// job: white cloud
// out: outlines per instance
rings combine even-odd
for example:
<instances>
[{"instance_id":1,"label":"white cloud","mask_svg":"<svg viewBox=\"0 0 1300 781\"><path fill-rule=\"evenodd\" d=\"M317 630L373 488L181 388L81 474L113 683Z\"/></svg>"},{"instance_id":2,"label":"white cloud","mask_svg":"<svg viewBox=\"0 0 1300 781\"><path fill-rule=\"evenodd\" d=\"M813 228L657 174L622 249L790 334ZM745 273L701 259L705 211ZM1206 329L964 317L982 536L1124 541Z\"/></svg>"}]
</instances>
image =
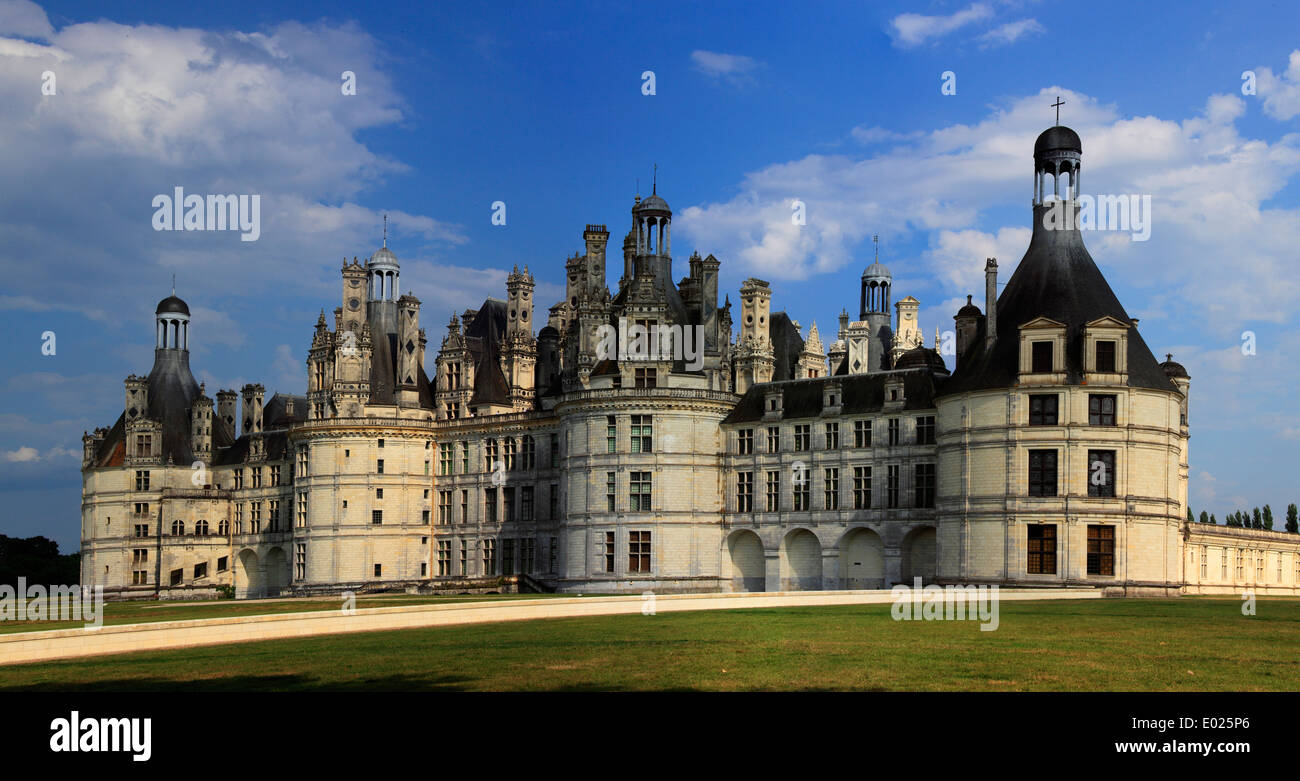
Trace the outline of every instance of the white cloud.
<instances>
[{"instance_id":1,"label":"white cloud","mask_svg":"<svg viewBox=\"0 0 1300 781\"><path fill-rule=\"evenodd\" d=\"M39 460L39 453L35 448L28 446L23 446L15 450L2 453L4 460L8 462L30 462Z\"/></svg>"},{"instance_id":2,"label":"white cloud","mask_svg":"<svg viewBox=\"0 0 1300 781\"><path fill-rule=\"evenodd\" d=\"M53 29L44 10L36 4L27 0L0 0L0 35L11 35L44 40L49 38L53 33Z\"/></svg>"},{"instance_id":3,"label":"white cloud","mask_svg":"<svg viewBox=\"0 0 1300 781\"><path fill-rule=\"evenodd\" d=\"M890 21L895 44L903 46L915 46L931 39L941 37L973 23L991 18L994 12L987 3L975 3L965 9L946 16L930 16L911 13L901 14Z\"/></svg>"},{"instance_id":4,"label":"white cloud","mask_svg":"<svg viewBox=\"0 0 1300 781\"><path fill-rule=\"evenodd\" d=\"M1287 68L1281 75L1275 75L1269 67L1256 67L1257 93L1263 101L1264 112L1275 119L1288 120L1300 114L1300 49L1291 52Z\"/></svg>"},{"instance_id":5,"label":"white cloud","mask_svg":"<svg viewBox=\"0 0 1300 781\"><path fill-rule=\"evenodd\" d=\"M979 38L981 42L981 48L987 48L1010 44L1027 35L1046 32L1044 28L1036 19L1027 18L1007 23L983 33Z\"/></svg>"},{"instance_id":6,"label":"white cloud","mask_svg":"<svg viewBox=\"0 0 1300 781\"><path fill-rule=\"evenodd\" d=\"M752 73L759 67L759 61L747 56L712 52L705 50L696 50L691 53L692 63L696 70L712 78L724 80L735 85L747 83L751 78Z\"/></svg>"}]
</instances>

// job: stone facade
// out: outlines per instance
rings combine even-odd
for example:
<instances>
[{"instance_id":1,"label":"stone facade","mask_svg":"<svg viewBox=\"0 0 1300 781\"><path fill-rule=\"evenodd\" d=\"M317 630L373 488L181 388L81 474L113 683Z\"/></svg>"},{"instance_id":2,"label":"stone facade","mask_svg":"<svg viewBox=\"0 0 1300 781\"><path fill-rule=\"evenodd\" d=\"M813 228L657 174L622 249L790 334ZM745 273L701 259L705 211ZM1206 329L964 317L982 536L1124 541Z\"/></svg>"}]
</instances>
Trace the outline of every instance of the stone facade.
<instances>
[{"instance_id":1,"label":"stone facade","mask_svg":"<svg viewBox=\"0 0 1300 781\"><path fill-rule=\"evenodd\" d=\"M208 397L189 372L189 307L173 294L157 309L155 366L148 377L127 376L122 416L83 439L82 578L121 598L208 596L227 586L243 597L455 584L513 574L563 592L866 590L914 581L1095 588L1111 593L1295 593L1300 586L1300 535L1187 524L1190 376L1177 362L1157 362L1074 231L1045 228L1047 178L1068 177L1067 195L1074 200L1082 146L1073 131L1056 126L1035 145L1034 232L1024 258L999 296L996 259L985 261L985 312L969 300L955 315L955 368L924 344L917 299L907 295L890 308L893 276L877 257L862 276L857 319L842 310L836 339L825 353L815 322L807 332L773 305L773 289L751 278L740 285L739 333L733 334L730 298L718 305L718 259L691 255L687 276L673 280L670 208L656 193L634 204L616 291L606 285L607 226L586 225L582 251L567 259L565 295L538 331L529 268L510 272L504 296L452 317L435 355L428 360L419 299L400 290L400 263L385 243L366 263L344 261L332 329L321 311L306 352L306 394L272 394L254 384ZM655 337L626 337L629 325Z\"/></svg>"}]
</instances>

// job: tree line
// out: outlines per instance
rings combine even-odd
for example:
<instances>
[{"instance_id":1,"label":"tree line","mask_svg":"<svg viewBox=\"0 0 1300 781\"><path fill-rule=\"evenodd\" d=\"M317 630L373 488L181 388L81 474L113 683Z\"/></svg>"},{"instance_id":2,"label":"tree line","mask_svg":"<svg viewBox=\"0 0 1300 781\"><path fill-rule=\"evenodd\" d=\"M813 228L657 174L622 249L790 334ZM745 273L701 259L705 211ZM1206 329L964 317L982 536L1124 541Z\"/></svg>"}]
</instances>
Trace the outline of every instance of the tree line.
<instances>
[{"instance_id":1,"label":"tree line","mask_svg":"<svg viewBox=\"0 0 1300 781\"><path fill-rule=\"evenodd\" d=\"M1266 503L1262 508L1256 507L1251 511L1236 511L1226 516L1223 525L1229 527L1268 530L1274 530L1274 517L1270 506ZM1285 524L1285 531L1292 533L1300 533L1300 514L1295 503L1290 503L1287 508ZM1219 524L1219 522L1214 514L1201 510L1198 521L1189 505L1187 511L1187 519L1189 523Z\"/></svg>"}]
</instances>

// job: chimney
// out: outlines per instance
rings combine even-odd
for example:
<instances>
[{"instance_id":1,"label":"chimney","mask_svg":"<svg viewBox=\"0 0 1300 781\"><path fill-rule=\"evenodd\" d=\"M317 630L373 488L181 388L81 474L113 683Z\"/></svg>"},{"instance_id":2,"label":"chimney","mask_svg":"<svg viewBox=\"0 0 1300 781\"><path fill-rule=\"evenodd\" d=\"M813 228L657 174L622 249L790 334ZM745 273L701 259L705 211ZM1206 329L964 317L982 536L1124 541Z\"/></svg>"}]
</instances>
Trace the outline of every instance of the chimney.
<instances>
[{"instance_id":1,"label":"chimney","mask_svg":"<svg viewBox=\"0 0 1300 781\"><path fill-rule=\"evenodd\" d=\"M986 332L986 348L992 348L996 341L997 333L996 305L997 301L997 270L998 266L996 258L987 258L985 272L986 284L986 306L985 310Z\"/></svg>"}]
</instances>

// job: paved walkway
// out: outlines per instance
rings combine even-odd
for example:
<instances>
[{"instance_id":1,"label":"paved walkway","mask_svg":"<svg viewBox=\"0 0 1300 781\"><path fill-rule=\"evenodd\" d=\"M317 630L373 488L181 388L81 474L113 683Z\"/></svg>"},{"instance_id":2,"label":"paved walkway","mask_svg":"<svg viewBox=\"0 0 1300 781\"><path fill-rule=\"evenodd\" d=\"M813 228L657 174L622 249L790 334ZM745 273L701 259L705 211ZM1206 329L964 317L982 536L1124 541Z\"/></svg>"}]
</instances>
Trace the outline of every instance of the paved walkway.
<instances>
[{"instance_id":1,"label":"paved walkway","mask_svg":"<svg viewBox=\"0 0 1300 781\"><path fill-rule=\"evenodd\" d=\"M320 635L564 617L639 614L650 609L651 600L638 595L571 598L554 598L389 607L328 611L172 621L106 626L96 629L68 629L0 635L0 665L149 650L158 650ZM863 591L817 591L760 593L655 595L652 607L656 613L747 608L795 607L893 603L890 590ZM1101 589L999 589L1000 601L1102 598Z\"/></svg>"}]
</instances>

